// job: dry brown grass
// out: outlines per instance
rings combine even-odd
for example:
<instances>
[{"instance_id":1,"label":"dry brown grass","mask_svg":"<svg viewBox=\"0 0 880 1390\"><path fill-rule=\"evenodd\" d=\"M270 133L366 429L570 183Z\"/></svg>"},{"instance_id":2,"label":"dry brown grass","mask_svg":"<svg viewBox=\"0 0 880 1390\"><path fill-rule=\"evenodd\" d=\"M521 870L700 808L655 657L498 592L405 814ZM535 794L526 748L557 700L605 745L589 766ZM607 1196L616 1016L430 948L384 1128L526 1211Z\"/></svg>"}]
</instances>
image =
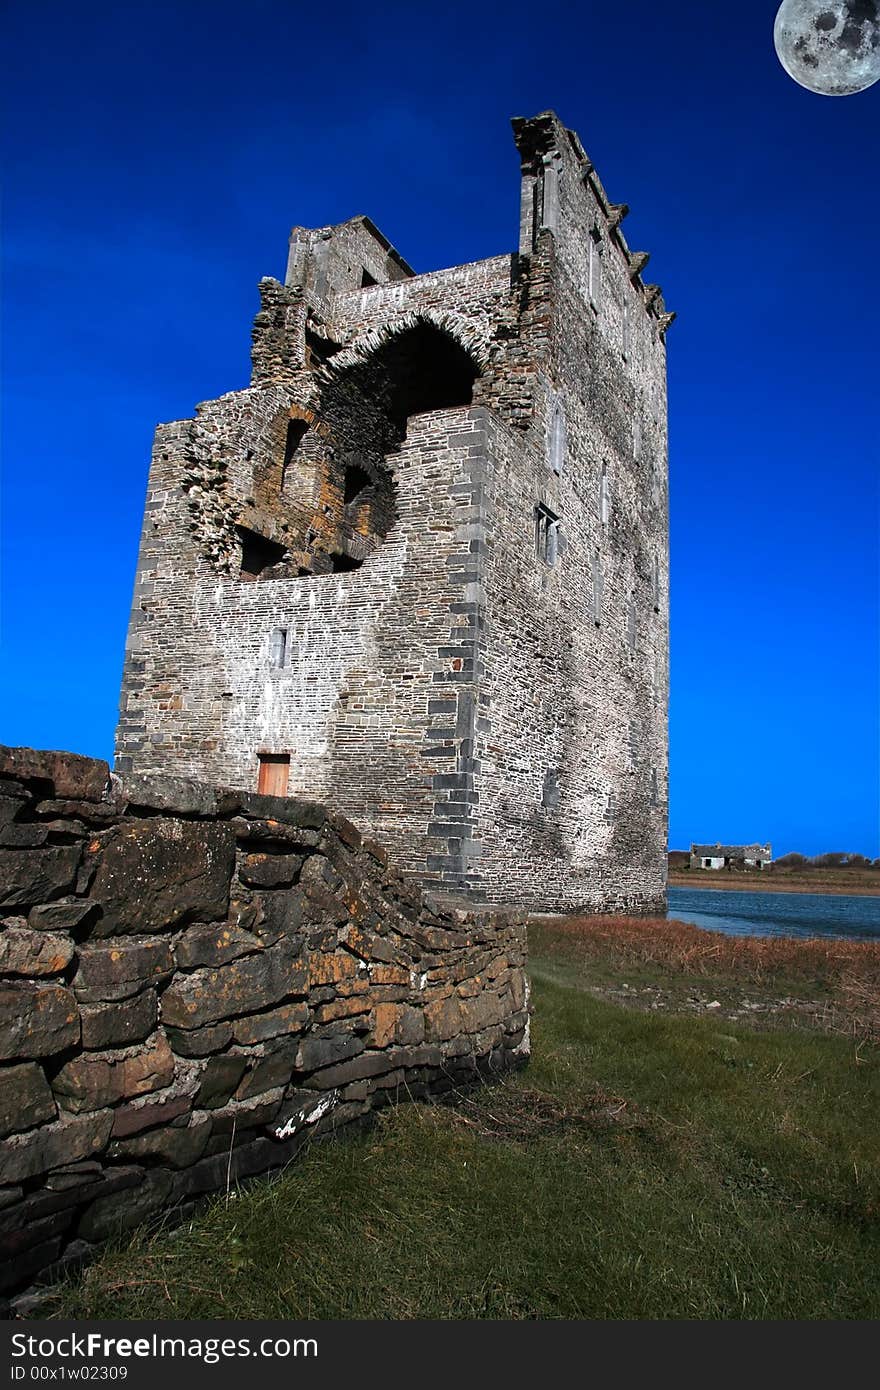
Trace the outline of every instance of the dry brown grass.
<instances>
[{"instance_id":1,"label":"dry brown grass","mask_svg":"<svg viewBox=\"0 0 880 1390\"><path fill-rule=\"evenodd\" d=\"M880 1043L880 963L875 962L871 971L861 967L842 971L836 992L838 1006L850 1020L854 1031Z\"/></svg>"},{"instance_id":2,"label":"dry brown grass","mask_svg":"<svg viewBox=\"0 0 880 1390\"><path fill-rule=\"evenodd\" d=\"M778 869L759 871L692 870L680 867L669 867L668 880L670 886L727 891L788 892L862 896L880 896L880 870L866 869L823 869L799 870Z\"/></svg>"},{"instance_id":3,"label":"dry brown grass","mask_svg":"<svg viewBox=\"0 0 880 1390\"><path fill-rule=\"evenodd\" d=\"M490 1088L467 1092L455 1091L446 1104L436 1110L449 1125L466 1130L482 1139L506 1142L528 1142L540 1137L572 1131L590 1133L612 1126L631 1128L641 1123L637 1110L626 1098L610 1094L596 1084L575 1103L562 1101L552 1095L515 1084L501 1082Z\"/></svg>"},{"instance_id":4,"label":"dry brown grass","mask_svg":"<svg viewBox=\"0 0 880 1390\"><path fill-rule=\"evenodd\" d=\"M880 941L867 941L749 937L710 932L681 921L608 915L591 917L537 918L534 922L546 944L573 958L612 960L623 965L653 965L687 975L715 979L722 978L756 987L791 986L792 980L823 989L835 1011L839 1011L853 1030L876 1039L880 1038Z\"/></svg>"}]
</instances>

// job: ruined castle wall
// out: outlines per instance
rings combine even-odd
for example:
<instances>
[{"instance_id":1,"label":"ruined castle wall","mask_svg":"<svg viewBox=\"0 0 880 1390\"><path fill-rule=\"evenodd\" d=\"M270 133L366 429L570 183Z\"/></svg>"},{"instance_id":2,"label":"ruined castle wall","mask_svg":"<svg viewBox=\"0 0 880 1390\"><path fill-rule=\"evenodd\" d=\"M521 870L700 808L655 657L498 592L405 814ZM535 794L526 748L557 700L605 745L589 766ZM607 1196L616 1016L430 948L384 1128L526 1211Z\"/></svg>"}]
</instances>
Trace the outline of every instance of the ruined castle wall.
<instances>
[{"instance_id":1,"label":"ruined castle wall","mask_svg":"<svg viewBox=\"0 0 880 1390\"><path fill-rule=\"evenodd\" d=\"M471 910L426 895L389 867L387 853L344 818L311 801L224 791L176 778L135 775L110 779L106 764L68 754L0 748L0 1294L42 1277L56 1278L88 1257L95 1243L158 1212L190 1213L196 1197L288 1163L310 1136L340 1130L390 1101L428 1096L526 1062L529 1044L524 926L510 913Z\"/></svg>"},{"instance_id":2,"label":"ruined castle wall","mask_svg":"<svg viewBox=\"0 0 880 1390\"><path fill-rule=\"evenodd\" d=\"M580 480L574 468L555 479L542 456L526 450L504 430L490 430L484 508L488 520L479 665L481 670L476 727L479 862L474 881L485 898L525 903L537 910L649 910L662 905L665 888L662 853L665 842L665 814L655 800L650 765L660 761L666 704L655 703L651 661L636 631L634 647L628 637L632 550L636 539L622 518L615 543L623 553L604 569L600 623L594 621L592 563L600 531L596 469ZM544 503L560 518L558 558L549 566L535 551L535 506ZM658 617L647 594L637 619L643 634Z\"/></svg>"},{"instance_id":3,"label":"ruined castle wall","mask_svg":"<svg viewBox=\"0 0 880 1390\"><path fill-rule=\"evenodd\" d=\"M332 304L332 324L343 341L388 324L396 315L414 311L435 310L450 313L472 328L477 340L488 346L498 322L505 318L511 294L513 259L510 255L503 255L478 262L427 273L389 285L377 285L364 290L337 294Z\"/></svg>"},{"instance_id":4,"label":"ruined castle wall","mask_svg":"<svg viewBox=\"0 0 880 1390\"><path fill-rule=\"evenodd\" d=\"M481 371L474 388L474 403L486 405L524 431L532 426L537 363L546 344L547 290L542 259L536 256L529 265L509 254L429 273L398 283L335 296L331 312L332 333L341 341L353 347L370 337L392 331L406 315L422 314L447 327L472 354Z\"/></svg>"},{"instance_id":5,"label":"ruined castle wall","mask_svg":"<svg viewBox=\"0 0 880 1390\"><path fill-rule=\"evenodd\" d=\"M567 569L589 577L590 611L577 627L592 675L592 709L582 730L581 749L593 746L588 784L597 834L579 856L590 874L606 885L604 902L624 906L663 904L667 831L668 477L666 426L666 348L658 320L646 307L646 296L617 225L619 214L568 148L558 180L560 219L553 279L554 324L570 326L552 339L551 372L566 413L571 465L560 477L561 514L574 520L560 570L564 583ZM589 241L598 252L598 273L588 265ZM591 236L579 239L569 233L575 226L590 228Z\"/></svg>"},{"instance_id":6,"label":"ruined castle wall","mask_svg":"<svg viewBox=\"0 0 880 1390\"><path fill-rule=\"evenodd\" d=\"M295 227L291 234L285 283L289 286L300 286L312 303L322 303L334 293L361 287L365 279L381 284L406 278L412 271L368 218L361 216L342 224L315 229Z\"/></svg>"},{"instance_id":7,"label":"ruined castle wall","mask_svg":"<svg viewBox=\"0 0 880 1390\"><path fill-rule=\"evenodd\" d=\"M668 559L665 346L602 188L586 177L583 156L565 139L555 141L547 184L531 202L534 223L524 231L530 259L546 267L543 296L548 337L537 357L535 416L526 440L511 450L505 435L491 436L486 497L488 525L481 691L477 730L481 893L543 908L652 910L663 905L665 889ZM553 558L536 553L536 507L556 519Z\"/></svg>"},{"instance_id":8,"label":"ruined castle wall","mask_svg":"<svg viewBox=\"0 0 880 1390\"><path fill-rule=\"evenodd\" d=\"M665 883L668 550L665 330L669 321L658 288L641 281L646 255L629 251L620 227L626 208L611 203L577 138L549 113L514 125L524 168L520 252L414 277L401 261L371 265L386 283L358 286L370 256L392 256L387 243L366 220L294 234L294 283L261 282L263 305L254 330L254 387L199 406L194 421L160 429L153 466L123 693L118 750L120 769L163 769L253 788L261 755L289 754L291 792L320 796L384 838L399 865L426 883L535 907L658 909ZM349 516L342 497L352 470L369 473L371 501ZM250 535L270 558L245 567ZM436 409L427 407L425 381L437 383ZM281 633L287 648L283 664L272 663Z\"/></svg>"},{"instance_id":9,"label":"ruined castle wall","mask_svg":"<svg viewBox=\"0 0 880 1390\"><path fill-rule=\"evenodd\" d=\"M326 800L393 847L396 862L431 884L463 887L462 845L469 838L468 759L472 737L475 627L469 589L475 583L471 523L475 464L485 453L485 410L461 408L412 417L404 444L389 460L396 482L397 518L381 546L354 572L244 583L236 574L221 576L205 564L180 479L186 465L167 433L157 443L134 608L136 615L120 731L119 766L189 775L256 789L260 753L290 752L289 792ZM253 441L258 420L271 419L282 397L251 390L214 404L234 417L216 424L232 455L243 456L235 437L236 421ZM272 640L277 630L286 632L286 662L272 667Z\"/></svg>"}]
</instances>

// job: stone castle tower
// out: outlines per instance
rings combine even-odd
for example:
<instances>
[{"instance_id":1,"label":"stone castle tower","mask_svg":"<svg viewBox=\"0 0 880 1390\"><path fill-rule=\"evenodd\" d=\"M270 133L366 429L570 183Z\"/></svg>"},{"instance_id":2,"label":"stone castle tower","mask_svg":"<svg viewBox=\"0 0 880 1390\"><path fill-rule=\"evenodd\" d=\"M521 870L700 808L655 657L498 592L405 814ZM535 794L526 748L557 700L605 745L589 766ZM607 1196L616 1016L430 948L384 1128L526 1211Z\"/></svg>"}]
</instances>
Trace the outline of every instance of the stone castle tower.
<instances>
[{"instance_id":1,"label":"stone castle tower","mask_svg":"<svg viewBox=\"0 0 880 1390\"><path fill-rule=\"evenodd\" d=\"M620 228L627 206L610 202L577 136L548 113L512 123L523 172L519 252L417 276L368 218L291 234L286 283L264 278L254 331L252 385L197 407L195 419L161 426L156 432L123 681L116 761L120 770L177 772L221 785L326 800L386 845L394 862L436 889L543 910L655 910L665 901L667 777L668 534L665 332L670 322L658 287L642 281L647 254L630 252Z\"/></svg>"}]
</instances>

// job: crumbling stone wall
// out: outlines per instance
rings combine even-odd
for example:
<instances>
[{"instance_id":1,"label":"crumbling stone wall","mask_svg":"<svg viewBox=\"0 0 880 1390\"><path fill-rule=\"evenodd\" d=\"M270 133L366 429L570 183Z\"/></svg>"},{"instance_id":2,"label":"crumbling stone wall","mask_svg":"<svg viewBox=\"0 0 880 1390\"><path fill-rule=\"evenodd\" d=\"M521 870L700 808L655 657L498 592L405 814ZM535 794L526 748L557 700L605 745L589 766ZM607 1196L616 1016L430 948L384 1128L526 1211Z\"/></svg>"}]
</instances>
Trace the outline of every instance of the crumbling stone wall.
<instances>
[{"instance_id":1,"label":"crumbling stone wall","mask_svg":"<svg viewBox=\"0 0 880 1390\"><path fill-rule=\"evenodd\" d=\"M177 778L142 775L111 777L106 764L68 754L2 748L0 763L0 1292L40 1277L53 1277L87 1258L94 1243L162 1209L190 1210L196 1197L289 1162L309 1135L334 1132L390 1100L428 1096L526 1062L529 1048L524 925L515 914L467 909L426 895L389 866L386 853L346 819L313 802L220 790Z\"/></svg>"},{"instance_id":2,"label":"crumbling stone wall","mask_svg":"<svg viewBox=\"0 0 880 1390\"><path fill-rule=\"evenodd\" d=\"M515 253L415 276L368 219L293 233L286 283L262 281L250 387L197 407L195 420L159 427L153 457L123 684L116 753L119 770L161 770L256 789L262 760L287 758L290 793L315 796L351 816L388 846L394 862L428 887L543 910L661 910L666 895L668 543L665 334L671 320L659 289L642 278L648 254L630 251L620 227L628 209L610 201L576 135L548 113L513 124L521 168L521 219Z\"/></svg>"}]
</instances>

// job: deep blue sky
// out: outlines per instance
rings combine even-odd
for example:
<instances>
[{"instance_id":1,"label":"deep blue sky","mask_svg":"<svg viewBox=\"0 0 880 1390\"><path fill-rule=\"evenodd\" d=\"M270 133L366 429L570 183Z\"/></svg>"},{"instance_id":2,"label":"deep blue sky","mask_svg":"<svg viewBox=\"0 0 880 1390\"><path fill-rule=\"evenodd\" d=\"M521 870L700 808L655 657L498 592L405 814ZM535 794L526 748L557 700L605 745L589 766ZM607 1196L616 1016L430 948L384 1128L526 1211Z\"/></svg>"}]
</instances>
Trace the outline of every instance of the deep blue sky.
<instances>
[{"instance_id":1,"label":"deep blue sky","mask_svg":"<svg viewBox=\"0 0 880 1390\"><path fill-rule=\"evenodd\" d=\"M630 203L629 245L652 252L649 272L680 316L669 332L672 545L671 842L772 840L775 852L847 849L878 855L878 308L880 86L848 99L819 98L796 86L781 70L771 45L775 0L585 3L306 5L269 0L117 4L8 1L4 8L7 113L0 740L110 756L152 431L158 421L191 416L195 403L247 384L249 337L260 275L283 277L288 229L369 214L419 272L516 248L519 170L507 119L553 107L581 136L613 200Z\"/></svg>"}]
</instances>

